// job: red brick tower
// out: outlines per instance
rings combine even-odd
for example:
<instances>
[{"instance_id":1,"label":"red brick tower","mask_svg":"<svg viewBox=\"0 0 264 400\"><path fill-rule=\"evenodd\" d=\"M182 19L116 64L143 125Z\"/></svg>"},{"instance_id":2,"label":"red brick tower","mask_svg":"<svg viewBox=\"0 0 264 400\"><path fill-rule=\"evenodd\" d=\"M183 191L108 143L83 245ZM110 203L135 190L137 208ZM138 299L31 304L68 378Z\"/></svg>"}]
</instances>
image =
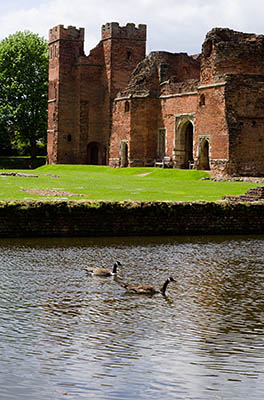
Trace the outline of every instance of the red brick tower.
<instances>
[{"instance_id":1,"label":"red brick tower","mask_svg":"<svg viewBox=\"0 0 264 400\"><path fill-rule=\"evenodd\" d=\"M146 48L146 25L139 25L137 29L133 23L128 23L125 27L120 27L118 23L113 22L102 25L102 39L104 58L105 70L105 74L107 82L108 97L106 105L108 109L108 132L107 155L107 163L109 163L109 156L110 142L112 130L113 101L119 92L125 89L129 82L132 73L140 61L141 61L145 58Z\"/></svg>"},{"instance_id":2,"label":"red brick tower","mask_svg":"<svg viewBox=\"0 0 264 400\"><path fill-rule=\"evenodd\" d=\"M102 38L104 53L104 58L109 91L111 100L116 97L117 93L123 89L125 89L129 82L131 74L139 62L145 58L146 44L146 25L140 24L137 29L133 23L129 23L124 27L120 27L118 23L112 22L113 23L108 23L102 26Z\"/></svg>"},{"instance_id":3,"label":"red brick tower","mask_svg":"<svg viewBox=\"0 0 264 400\"><path fill-rule=\"evenodd\" d=\"M107 23L102 28L102 39L96 47L90 52L89 56L84 56L83 48L84 40L84 28L78 29L74 27L63 28L62 24L50 30L49 35L50 60L49 71L49 112L48 135L48 163L104 164L108 163L108 152L112 126L112 103L118 92L127 86L132 72L139 62L145 57L146 37L146 25L140 25L137 29L134 24L128 24L124 27L120 27L118 23Z\"/></svg>"},{"instance_id":4,"label":"red brick tower","mask_svg":"<svg viewBox=\"0 0 264 400\"><path fill-rule=\"evenodd\" d=\"M78 85L76 85L76 70L74 67L78 58L83 55L84 29L77 29L71 26L65 29L63 25L59 25L49 31L49 93L48 116L48 163L64 163L71 162L74 158L74 146L71 145L73 141L77 115L76 110L78 102Z\"/></svg>"}]
</instances>

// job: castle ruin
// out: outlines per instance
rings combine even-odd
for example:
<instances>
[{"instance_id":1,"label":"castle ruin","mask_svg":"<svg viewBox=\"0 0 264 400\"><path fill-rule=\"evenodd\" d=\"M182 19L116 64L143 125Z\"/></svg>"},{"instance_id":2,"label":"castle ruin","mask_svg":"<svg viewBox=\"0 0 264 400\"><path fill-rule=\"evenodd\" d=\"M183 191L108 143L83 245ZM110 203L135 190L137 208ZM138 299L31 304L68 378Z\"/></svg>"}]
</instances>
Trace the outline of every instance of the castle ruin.
<instances>
[{"instance_id":1,"label":"castle ruin","mask_svg":"<svg viewBox=\"0 0 264 400\"><path fill-rule=\"evenodd\" d=\"M210 170L218 174L264 176L264 36L239 32L224 28L215 28L206 35L200 55L155 51L146 56L146 26L129 23L123 28L117 23L108 23L102 26L101 40L87 57L84 53L84 29L59 25L49 31L49 58L48 163L109 165L115 167L154 166L166 159L169 166L176 168L192 168Z\"/></svg>"}]
</instances>

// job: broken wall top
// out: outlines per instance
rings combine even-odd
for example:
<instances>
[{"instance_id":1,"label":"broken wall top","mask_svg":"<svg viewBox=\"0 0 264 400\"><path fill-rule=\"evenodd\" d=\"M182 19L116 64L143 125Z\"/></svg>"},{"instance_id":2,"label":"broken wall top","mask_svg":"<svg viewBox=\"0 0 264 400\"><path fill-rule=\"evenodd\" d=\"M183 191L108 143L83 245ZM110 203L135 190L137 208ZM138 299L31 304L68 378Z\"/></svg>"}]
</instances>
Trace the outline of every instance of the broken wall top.
<instances>
[{"instance_id":1,"label":"broken wall top","mask_svg":"<svg viewBox=\"0 0 264 400\"><path fill-rule=\"evenodd\" d=\"M215 28L208 32L202 47L201 76L201 81L204 83L211 83L218 75L222 75L226 73L243 74L259 74L263 73L264 63L264 36L251 33L245 33L239 32L226 28Z\"/></svg>"},{"instance_id":2,"label":"broken wall top","mask_svg":"<svg viewBox=\"0 0 264 400\"><path fill-rule=\"evenodd\" d=\"M157 96L160 92L160 85L168 83L171 81L175 83L188 81L190 79L199 79L200 73L200 61L199 57L188 56L187 53L173 53L157 51L151 53L141 62L140 62L132 74L130 82L126 90L127 94L139 91L147 91Z\"/></svg>"}]
</instances>

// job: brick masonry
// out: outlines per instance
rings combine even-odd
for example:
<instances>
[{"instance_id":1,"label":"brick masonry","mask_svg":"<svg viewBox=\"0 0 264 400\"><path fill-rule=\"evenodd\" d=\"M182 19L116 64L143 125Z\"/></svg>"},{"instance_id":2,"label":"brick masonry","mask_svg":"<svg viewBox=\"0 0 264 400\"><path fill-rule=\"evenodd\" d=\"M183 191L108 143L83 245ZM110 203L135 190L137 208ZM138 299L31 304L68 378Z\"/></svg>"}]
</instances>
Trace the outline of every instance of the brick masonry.
<instances>
[{"instance_id":1,"label":"brick masonry","mask_svg":"<svg viewBox=\"0 0 264 400\"><path fill-rule=\"evenodd\" d=\"M88 56L84 56L84 30L73 27L66 28L62 25L52 28L49 33L50 62L49 67L49 110L48 133L48 163L103 164L108 163L108 149L111 132L112 108L113 100L119 91L128 84L130 75L138 63L145 57L146 29L145 25L140 25L136 28L134 24L129 24L125 27L121 27L116 22L102 26L102 39L96 48L92 50Z\"/></svg>"},{"instance_id":2,"label":"brick masonry","mask_svg":"<svg viewBox=\"0 0 264 400\"><path fill-rule=\"evenodd\" d=\"M146 25L128 24L122 28L118 23L108 23L102 26L101 40L87 57L83 52L84 30L60 25L50 30L49 120L48 129L48 163L107 164L113 167L153 166L165 156L170 158L170 165L177 168L211 169L213 173L225 175L264 176L264 71L264 36L239 32L224 28L216 28L208 32L202 45L201 54L191 56L185 53L152 52L146 57Z\"/></svg>"},{"instance_id":3,"label":"brick masonry","mask_svg":"<svg viewBox=\"0 0 264 400\"><path fill-rule=\"evenodd\" d=\"M107 236L179 235L223 234L264 234L264 201L250 203L232 203L225 201L214 203L205 202L197 203L180 203L126 202L122 203L116 202L75 202L67 201L50 203L39 202L15 203L0 203L0 237L5 238L10 237L42 237Z\"/></svg>"},{"instance_id":4,"label":"brick masonry","mask_svg":"<svg viewBox=\"0 0 264 400\"><path fill-rule=\"evenodd\" d=\"M223 200L227 200L231 202L247 202L264 201L264 188L263 186L259 186L259 187L249 189L247 193L240 195L236 196L232 196L228 195L223 196Z\"/></svg>"}]
</instances>

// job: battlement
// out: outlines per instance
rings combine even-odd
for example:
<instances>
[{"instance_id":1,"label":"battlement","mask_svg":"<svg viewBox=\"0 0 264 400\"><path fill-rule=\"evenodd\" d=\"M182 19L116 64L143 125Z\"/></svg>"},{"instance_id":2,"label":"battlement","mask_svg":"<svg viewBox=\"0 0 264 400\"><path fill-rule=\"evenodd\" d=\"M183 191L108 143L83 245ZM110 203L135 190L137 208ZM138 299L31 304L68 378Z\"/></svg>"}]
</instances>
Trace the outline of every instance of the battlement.
<instances>
[{"instance_id":1,"label":"battlement","mask_svg":"<svg viewBox=\"0 0 264 400\"><path fill-rule=\"evenodd\" d=\"M76 40L80 41L84 41L84 28L81 28L77 29L77 28L73 26L69 26L66 28L62 25L58 25L49 30L49 43L62 39L76 41Z\"/></svg>"},{"instance_id":2,"label":"battlement","mask_svg":"<svg viewBox=\"0 0 264 400\"><path fill-rule=\"evenodd\" d=\"M115 22L110 22L112 23L107 23L102 26L101 34L102 32L102 40L113 38L122 39L130 39L135 40L146 41L146 25L144 24L139 24L137 28L134 23L129 23L125 26L123 27L119 26L119 23Z\"/></svg>"}]
</instances>

